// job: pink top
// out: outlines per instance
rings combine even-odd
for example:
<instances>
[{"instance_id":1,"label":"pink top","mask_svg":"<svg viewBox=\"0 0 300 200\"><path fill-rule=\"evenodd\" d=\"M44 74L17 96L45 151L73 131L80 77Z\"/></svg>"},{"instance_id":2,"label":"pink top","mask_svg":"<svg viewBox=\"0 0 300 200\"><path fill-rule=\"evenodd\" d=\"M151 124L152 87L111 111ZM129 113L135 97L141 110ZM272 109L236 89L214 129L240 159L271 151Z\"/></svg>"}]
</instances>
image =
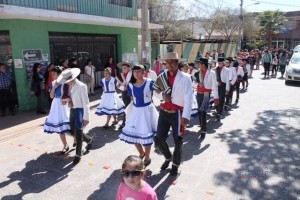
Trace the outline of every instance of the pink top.
<instances>
[{"instance_id":1,"label":"pink top","mask_svg":"<svg viewBox=\"0 0 300 200\"><path fill-rule=\"evenodd\" d=\"M117 190L116 200L158 200L157 197L156 193L152 187L147 183L144 181L143 180L144 185L145 186L141 189L137 191L133 190L123 182L119 185L118 192Z\"/></svg>"}]
</instances>

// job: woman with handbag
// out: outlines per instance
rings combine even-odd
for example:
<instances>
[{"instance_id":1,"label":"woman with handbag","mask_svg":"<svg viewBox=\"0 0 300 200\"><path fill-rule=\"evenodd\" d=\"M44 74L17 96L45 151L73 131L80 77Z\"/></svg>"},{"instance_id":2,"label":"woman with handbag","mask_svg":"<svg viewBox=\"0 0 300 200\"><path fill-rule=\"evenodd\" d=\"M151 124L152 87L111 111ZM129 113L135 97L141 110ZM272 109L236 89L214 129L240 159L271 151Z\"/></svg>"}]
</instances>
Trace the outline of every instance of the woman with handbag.
<instances>
[{"instance_id":1,"label":"woman with handbag","mask_svg":"<svg viewBox=\"0 0 300 200\"><path fill-rule=\"evenodd\" d=\"M86 64L84 74L84 80L88 88L88 95L94 95L95 79L95 68L92 64L92 60L90 59L89 58L86 62Z\"/></svg>"}]
</instances>

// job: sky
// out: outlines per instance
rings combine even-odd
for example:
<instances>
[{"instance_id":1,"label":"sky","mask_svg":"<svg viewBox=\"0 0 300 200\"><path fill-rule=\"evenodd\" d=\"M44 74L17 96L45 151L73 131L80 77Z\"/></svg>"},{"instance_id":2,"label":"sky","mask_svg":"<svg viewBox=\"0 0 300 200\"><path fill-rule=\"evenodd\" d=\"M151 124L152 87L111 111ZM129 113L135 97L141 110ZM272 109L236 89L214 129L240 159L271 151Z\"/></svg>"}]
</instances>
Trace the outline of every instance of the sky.
<instances>
[{"instance_id":1,"label":"sky","mask_svg":"<svg viewBox=\"0 0 300 200\"><path fill-rule=\"evenodd\" d=\"M300 0L290 0L286 1L278 0L244 0L244 4L243 8L248 12L260 12L268 10L275 10L279 9L279 10L284 12L291 11L300 11ZM222 3L223 7L239 8L241 0L179 0L180 4L186 8L190 8L193 4L193 3L200 2L208 3L214 1L216 4L218 1ZM254 4L255 2L259 2L259 4L255 5Z\"/></svg>"}]
</instances>

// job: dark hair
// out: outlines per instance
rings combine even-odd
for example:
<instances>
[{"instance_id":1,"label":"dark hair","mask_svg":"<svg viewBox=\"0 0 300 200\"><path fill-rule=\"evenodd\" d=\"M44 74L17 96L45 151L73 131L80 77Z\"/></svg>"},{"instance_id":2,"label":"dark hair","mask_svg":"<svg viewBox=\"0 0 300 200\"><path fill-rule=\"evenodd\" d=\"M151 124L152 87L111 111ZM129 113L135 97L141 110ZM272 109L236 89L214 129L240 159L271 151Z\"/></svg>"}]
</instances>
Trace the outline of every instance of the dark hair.
<instances>
[{"instance_id":1,"label":"dark hair","mask_svg":"<svg viewBox=\"0 0 300 200\"><path fill-rule=\"evenodd\" d=\"M193 63L188 63L188 65L193 67L194 68L195 68L195 64Z\"/></svg>"},{"instance_id":2,"label":"dark hair","mask_svg":"<svg viewBox=\"0 0 300 200\"><path fill-rule=\"evenodd\" d=\"M179 62L178 66L179 70L182 70L183 67L190 64L186 63L188 62L183 61L181 62Z\"/></svg>"},{"instance_id":3,"label":"dark hair","mask_svg":"<svg viewBox=\"0 0 300 200\"><path fill-rule=\"evenodd\" d=\"M90 62L92 62L92 59L87 59L86 61L86 65Z\"/></svg>"},{"instance_id":4,"label":"dark hair","mask_svg":"<svg viewBox=\"0 0 300 200\"><path fill-rule=\"evenodd\" d=\"M61 74L62 71L64 70L63 67L59 66L55 66L51 71L52 72L56 72L58 75Z\"/></svg>"},{"instance_id":5,"label":"dark hair","mask_svg":"<svg viewBox=\"0 0 300 200\"><path fill-rule=\"evenodd\" d=\"M60 59L59 65L62 66L64 65L62 64L66 61L69 61L66 59L62 59L61 61Z\"/></svg>"},{"instance_id":6,"label":"dark hair","mask_svg":"<svg viewBox=\"0 0 300 200\"><path fill-rule=\"evenodd\" d=\"M40 65L40 63L34 63L33 68L33 73L32 78L34 82L38 82L39 80L39 76L37 70L37 69Z\"/></svg>"},{"instance_id":7,"label":"dark hair","mask_svg":"<svg viewBox=\"0 0 300 200\"><path fill-rule=\"evenodd\" d=\"M54 63L50 63L47 67L48 70L52 64L53 66L54 64Z\"/></svg>"},{"instance_id":8,"label":"dark hair","mask_svg":"<svg viewBox=\"0 0 300 200\"><path fill-rule=\"evenodd\" d=\"M238 61L234 61L233 63L233 67L238 67L239 65Z\"/></svg>"},{"instance_id":9,"label":"dark hair","mask_svg":"<svg viewBox=\"0 0 300 200\"><path fill-rule=\"evenodd\" d=\"M135 78L133 74L134 70L139 70L134 68L137 67L141 68L140 69L142 68L138 67L141 65L137 64L139 65L134 65L132 68L132 75L129 82L133 84L136 83L137 79ZM144 70L145 72L146 69L141 69ZM143 64L142 66L145 68Z\"/></svg>"},{"instance_id":10,"label":"dark hair","mask_svg":"<svg viewBox=\"0 0 300 200\"><path fill-rule=\"evenodd\" d=\"M131 155L127 157L124 161L122 165L122 169L121 169L122 171L125 170L125 169L127 165L128 164L132 163L136 163L136 170L143 172L141 173L144 174L144 163L142 159L139 156ZM122 177L122 181L124 181L123 179Z\"/></svg>"},{"instance_id":11,"label":"dark hair","mask_svg":"<svg viewBox=\"0 0 300 200\"><path fill-rule=\"evenodd\" d=\"M72 63L75 61L77 61L77 58L73 57L70 59L71 64Z\"/></svg>"},{"instance_id":12,"label":"dark hair","mask_svg":"<svg viewBox=\"0 0 300 200\"><path fill-rule=\"evenodd\" d=\"M6 66L6 64L2 62L0 62L0 66Z\"/></svg>"}]
</instances>

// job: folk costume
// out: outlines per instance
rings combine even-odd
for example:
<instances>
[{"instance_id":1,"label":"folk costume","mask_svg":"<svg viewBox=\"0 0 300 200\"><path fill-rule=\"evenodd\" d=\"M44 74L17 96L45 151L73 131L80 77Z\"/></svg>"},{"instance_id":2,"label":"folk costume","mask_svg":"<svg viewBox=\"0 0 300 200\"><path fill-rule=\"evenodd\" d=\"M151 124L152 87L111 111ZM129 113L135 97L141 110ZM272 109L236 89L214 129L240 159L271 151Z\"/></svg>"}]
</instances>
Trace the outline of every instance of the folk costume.
<instances>
[{"instance_id":1,"label":"folk costume","mask_svg":"<svg viewBox=\"0 0 300 200\"><path fill-rule=\"evenodd\" d=\"M110 77L109 81L104 78L101 80L100 85L103 89L103 93L101 97L101 101L97 109L95 114L100 115L120 115L124 114L125 105L124 104L119 98L116 92L117 82L117 81L114 77Z\"/></svg>"},{"instance_id":2,"label":"folk costume","mask_svg":"<svg viewBox=\"0 0 300 200\"><path fill-rule=\"evenodd\" d=\"M129 71L127 73L123 72L118 74L116 78L116 79L120 85L118 88L122 91L121 92L122 96L121 96L126 109L129 104L130 104L131 100L130 96L128 96L127 86L130 81L131 77L132 77L132 73L131 69L129 69ZM126 61L116 64L118 65L116 66L121 69L123 65L127 65L130 68L131 68L132 64ZM123 128L125 125L126 120L126 116L124 113L124 116L122 124L120 127Z\"/></svg>"},{"instance_id":3,"label":"folk costume","mask_svg":"<svg viewBox=\"0 0 300 200\"><path fill-rule=\"evenodd\" d=\"M237 78L236 70L233 66L232 63L233 59L230 57L229 57L226 59L230 64L229 68L228 66L229 72L229 78L230 88L228 92L228 96L227 94L226 99L225 105L227 109L229 108L232 103L232 99L234 88Z\"/></svg>"},{"instance_id":4,"label":"folk costume","mask_svg":"<svg viewBox=\"0 0 300 200\"><path fill-rule=\"evenodd\" d=\"M128 94L132 99L131 104L127 107L126 112L127 119L125 125L126 126L122 129L122 133L119 136L120 140L130 144L135 144L137 143L146 146L152 145L154 141L154 137L157 131L157 127L158 115L157 111L152 101L152 93L154 89L153 84L155 82L149 79L145 79L144 83L140 86L135 86L132 82L127 85Z\"/></svg>"},{"instance_id":5,"label":"folk costume","mask_svg":"<svg viewBox=\"0 0 300 200\"><path fill-rule=\"evenodd\" d=\"M44 132L52 134L53 133L63 134L69 132L70 132L70 110L68 106L69 105L63 105L61 104L62 90L62 85L59 85L55 90L54 97L52 101L50 110L49 114L46 119L44 125ZM53 80L51 84L49 90L50 92L54 86L57 80Z\"/></svg>"},{"instance_id":6,"label":"folk costume","mask_svg":"<svg viewBox=\"0 0 300 200\"><path fill-rule=\"evenodd\" d=\"M217 108L217 113L218 113L217 117L219 118L222 114L225 101L226 91L229 91L230 87L229 78L229 68L228 70L225 66L221 67L219 65L216 69L216 74L218 86L219 104ZM223 62L225 61L224 58L218 58L218 62Z\"/></svg>"},{"instance_id":7,"label":"folk costume","mask_svg":"<svg viewBox=\"0 0 300 200\"><path fill-rule=\"evenodd\" d=\"M243 68L244 74L242 84L244 90L245 88L245 82L246 84L246 90L248 86L248 77L250 76L251 70L250 72L251 68L250 65L246 63L244 64L242 64L241 67ZM246 58L242 58L242 61L246 61Z\"/></svg>"},{"instance_id":8,"label":"folk costume","mask_svg":"<svg viewBox=\"0 0 300 200\"><path fill-rule=\"evenodd\" d=\"M181 163L183 139L181 131L181 118L190 119L192 107L193 95L191 77L187 74L178 70L172 74L168 71L161 74L160 76L164 77L164 81L168 82L170 88L164 89L159 87L158 80L154 86L161 91L167 91L171 97L170 101L164 102L161 105L161 110L159 114L157 133L155 140L155 142L158 147L160 151L164 156L166 160L161 167L162 170L166 169L171 161L172 158L173 164L170 173L172 175L176 175L178 172L178 168ZM170 127L172 127L175 148L173 156L166 141L169 133ZM171 52L166 54L166 60L179 60L177 52ZM171 88L171 91L167 90Z\"/></svg>"},{"instance_id":9,"label":"folk costume","mask_svg":"<svg viewBox=\"0 0 300 200\"><path fill-rule=\"evenodd\" d=\"M200 113L199 121L200 123L201 128L200 132L202 133L202 138L204 138L207 131L207 123L206 116L210 103L210 95L211 91L213 94L213 98L214 98L216 102L218 99L218 92L217 81L215 72L210 69L208 69L208 60L203 58L202 58L196 62L205 64L207 67L207 69L203 71L201 69L197 72L196 72L194 76L195 77L195 81L197 84L203 84L203 87L197 87L197 98L198 106Z\"/></svg>"},{"instance_id":10,"label":"folk costume","mask_svg":"<svg viewBox=\"0 0 300 200\"><path fill-rule=\"evenodd\" d=\"M84 120L89 122L89 101L87 87L85 84L77 79L76 78L80 73L80 68L71 68L73 69L68 68L63 71L57 79L60 84L68 83L74 80L73 84L70 86L69 90L70 94L69 99L69 105L71 105L70 114L70 124L71 134L76 135L76 155L74 159L73 164L78 164L81 159L82 153L82 140L89 144L86 147L87 152L91 147L93 141L93 137L90 137L83 133L84 124ZM69 95L63 94L62 101Z\"/></svg>"},{"instance_id":11,"label":"folk costume","mask_svg":"<svg viewBox=\"0 0 300 200\"><path fill-rule=\"evenodd\" d=\"M239 94L240 88L240 84L243 80L244 72L243 68L239 66L239 64L237 61L233 63L233 65L235 69L237 75L237 79L234 88L235 86L236 96L236 104L239 100Z\"/></svg>"}]
</instances>

